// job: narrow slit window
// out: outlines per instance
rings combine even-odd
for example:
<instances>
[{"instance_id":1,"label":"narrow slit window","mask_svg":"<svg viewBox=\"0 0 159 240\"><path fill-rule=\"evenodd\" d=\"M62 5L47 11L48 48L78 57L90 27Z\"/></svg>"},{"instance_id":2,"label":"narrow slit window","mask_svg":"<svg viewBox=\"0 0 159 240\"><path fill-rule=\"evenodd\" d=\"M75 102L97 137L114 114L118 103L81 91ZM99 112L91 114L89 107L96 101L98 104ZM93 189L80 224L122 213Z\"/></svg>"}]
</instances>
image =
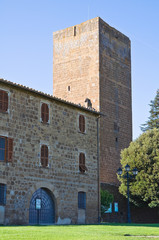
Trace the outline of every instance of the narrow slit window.
<instances>
[{"instance_id":1,"label":"narrow slit window","mask_svg":"<svg viewBox=\"0 0 159 240\"><path fill-rule=\"evenodd\" d=\"M74 26L74 36L76 36L76 26Z\"/></svg>"}]
</instances>

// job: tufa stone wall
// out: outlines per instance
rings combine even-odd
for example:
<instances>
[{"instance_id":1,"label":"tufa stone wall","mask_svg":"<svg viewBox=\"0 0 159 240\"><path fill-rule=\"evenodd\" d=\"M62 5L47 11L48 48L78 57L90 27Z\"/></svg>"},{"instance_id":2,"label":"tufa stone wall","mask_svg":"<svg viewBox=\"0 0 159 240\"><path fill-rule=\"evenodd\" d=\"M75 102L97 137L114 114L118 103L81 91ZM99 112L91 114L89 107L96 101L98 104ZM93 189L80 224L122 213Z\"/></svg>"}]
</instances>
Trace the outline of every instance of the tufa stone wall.
<instances>
[{"instance_id":1,"label":"tufa stone wall","mask_svg":"<svg viewBox=\"0 0 159 240\"><path fill-rule=\"evenodd\" d=\"M0 216L3 217L5 211L4 224L29 224L29 209L30 201L34 192L40 188L48 189L52 194L55 204L55 223L60 219L68 218L73 223L77 223L78 219L78 192L82 191L86 192L86 223L96 223L98 220L98 174L97 151L97 127L96 118L98 115L78 107L74 107L66 103L62 103L48 97L37 94L31 91L2 82L0 84L0 88L9 92L9 113L0 113L0 135L13 138L14 139L13 154L13 161L10 163L0 161L0 183L5 183L7 187L6 206L0 207ZM48 145L49 151L49 163L48 167L41 167L40 162L40 147L42 143ZM50 115L49 124L44 124L40 121L41 115L41 103L45 102L49 105L49 111ZM79 152L84 152L86 156L86 165L89 171L81 175L79 171ZM78 122L79 114L84 114L86 121L86 134L79 133Z\"/></svg>"},{"instance_id":2,"label":"tufa stone wall","mask_svg":"<svg viewBox=\"0 0 159 240\"><path fill-rule=\"evenodd\" d=\"M120 150L127 147L132 139L132 118L131 95L131 67L130 44L130 40L124 35L104 22L103 20L98 17L80 24L54 33L53 36L54 40L53 45L53 91L54 95L73 102L79 103L83 106L87 97L92 101L92 107L100 111L104 114L100 120L100 183L108 183L112 185L118 185L118 181L116 175L116 171L120 165Z\"/></svg>"}]
</instances>

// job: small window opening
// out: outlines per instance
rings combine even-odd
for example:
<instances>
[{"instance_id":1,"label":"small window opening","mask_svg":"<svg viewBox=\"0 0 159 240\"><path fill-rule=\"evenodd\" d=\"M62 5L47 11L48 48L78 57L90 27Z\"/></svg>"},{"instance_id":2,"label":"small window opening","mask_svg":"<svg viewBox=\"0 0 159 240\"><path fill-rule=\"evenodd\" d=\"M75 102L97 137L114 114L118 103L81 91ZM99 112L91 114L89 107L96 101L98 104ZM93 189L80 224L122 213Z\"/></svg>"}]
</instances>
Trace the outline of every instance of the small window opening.
<instances>
[{"instance_id":1,"label":"small window opening","mask_svg":"<svg viewBox=\"0 0 159 240\"><path fill-rule=\"evenodd\" d=\"M70 91L70 86L68 86L68 91Z\"/></svg>"},{"instance_id":2,"label":"small window opening","mask_svg":"<svg viewBox=\"0 0 159 240\"><path fill-rule=\"evenodd\" d=\"M116 136L116 143L118 143L118 138Z\"/></svg>"},{"instance_id":3,"label":"small window opening","mask_svg":"<svg viewBox=\"0 0 159 240\"><path fill-rule=\"evenodd\" d=\"M74 36L76 36L76 26L74 26Z\"/></svg>"}]
</instances>

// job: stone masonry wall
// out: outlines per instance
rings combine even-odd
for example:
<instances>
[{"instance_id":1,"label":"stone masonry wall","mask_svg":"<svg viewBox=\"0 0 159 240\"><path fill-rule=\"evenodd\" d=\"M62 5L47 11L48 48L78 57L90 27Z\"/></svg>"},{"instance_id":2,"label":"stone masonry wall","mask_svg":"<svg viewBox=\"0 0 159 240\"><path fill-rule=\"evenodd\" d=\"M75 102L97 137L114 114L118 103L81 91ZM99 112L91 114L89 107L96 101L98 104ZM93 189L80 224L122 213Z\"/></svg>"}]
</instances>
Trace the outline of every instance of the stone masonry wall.
<instances>
[{"instance_id":1,"label":"stone masonry wall","mask_svg":"<svg viewBox=\"0 0 159 240\"><path fill-rule=\"evenodd\" d=\"M99 110L99 97L97 93L99 92L99 34L98 29L99 19L95 18L78 25L62 30L58 31L53 34L53 94L58 97L65 99L78 104L79 103L83 106L85 103L85 99L87 98L91 99L93 107ZM74 27L76 29L76 33L74 36ZM67 88L70 87L70 90Z\"/></svg>"},{"instance_id":2,"label":"stone masonry wall","mask_svg":"<svg viewBox=\"0 0 159 240\"><path fill-rule=\"evenodd\" d=\"M83 105L86 98L90 98L93 108L102 112L105 116L101 116L100 123L100 182L118 185L116 174L117 169L120 165L120 150L127 147L132 139L132 117L131 94L131 67L130 44L130 40L124 35L104 22L103 20L98 17L77 25L54 33L53 38L54 38L53 65L53 91L54 95L73 102ZM74 27L76 27L76 36L74 36ZM68 90L68 86L70 86L70 90Z\"/></svg>"},{"instance_id":3,"label":"stone masonry wall","mask_svg":"<svg viewBox=\"0 0 159 240\"><path fill-rule=\"evenodd\" d=\"M78 191L82 191L86 192L86 223L96 223L98 219L98 190L97 137L96 139L97 130L96 115L85 110L80 109L34 93L0 82L0 88L9 92L9 113L0 113L0 135L10 137L14 139L13 154L13 163L0 162L0 183L5 183L7 186L7 191L5 211L5 217L4 224L29 224L29 206L32 195L36 190L43 187L49 189L53 194L55 202L56 223L59 217L62 219L66 218L70 218L73 223L77 223L78 215ZM49 147L49 166L45 168L40 166L40 144L47 144ZM50 118L50 124L44 124L40 122L40 104L43 102L49 104ZM80 150L86 154L86 165L89 171L81 175L79 171L79 156ZM86 119L86 134L80 133L78 127L78 116L82 113Z\"/></svg>"},{"instance_id":4,"label":"stone masonry wall","mask_svg":"<svg viewBox=\"0 0 159 240\"><path fill-rule=\"evenodd\" d=\"M99 55L100 77L100 111L106 115L101 117L100 134L100 162L101 168L100 175L100 179L102 183L119 184L116 176L116 172L120 165L120 155L121 149L128 147L132 139L132 117L131 94L131 68L130 45L130 40L124 35L108 25L100 18L99 30L100 34L99 35Z\"/></svg>"}]
</instances>

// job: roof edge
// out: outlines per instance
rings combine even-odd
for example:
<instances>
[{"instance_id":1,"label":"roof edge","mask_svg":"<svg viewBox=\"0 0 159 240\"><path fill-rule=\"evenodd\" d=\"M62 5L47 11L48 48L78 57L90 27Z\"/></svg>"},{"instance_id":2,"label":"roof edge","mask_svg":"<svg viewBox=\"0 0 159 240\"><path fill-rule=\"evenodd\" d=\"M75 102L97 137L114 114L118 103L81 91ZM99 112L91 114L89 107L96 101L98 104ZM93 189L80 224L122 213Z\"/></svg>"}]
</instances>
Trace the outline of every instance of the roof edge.
<instances>
[{"instance_id":1,"label":"roof edge","mask_svg":"<svg viewBox=\"0 0 159 240\"><path fill-rule=\"evenodd\" d=\"M41 96L48 98L51 100L52 100L68 105L82 110L85 111L92 113L96 115L102 115L102 114L94 109L83 107L85 106L81 106L77 104L70 102L60 98L58 98L52 95L36 90L32 88L30 88L26 86L12 82L2 78L0 78L0 83L3 83L14 87L19 88L23 90L28 91L30 92L38 95Z\"/></svg>"}]
</instances>

